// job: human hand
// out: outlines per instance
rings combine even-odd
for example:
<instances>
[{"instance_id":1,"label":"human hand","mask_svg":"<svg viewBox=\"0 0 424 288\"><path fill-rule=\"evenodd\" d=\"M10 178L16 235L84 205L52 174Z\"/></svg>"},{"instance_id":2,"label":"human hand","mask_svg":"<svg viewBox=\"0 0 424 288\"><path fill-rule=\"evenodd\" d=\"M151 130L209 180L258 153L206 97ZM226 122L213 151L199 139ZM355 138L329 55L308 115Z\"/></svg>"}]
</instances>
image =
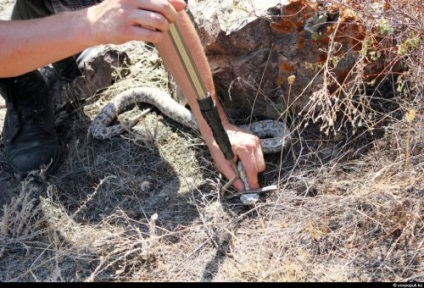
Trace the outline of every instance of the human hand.
<instances>
[{"instance_id":1,"label":"human hand","mask_svg":"<svg viewBox=\"0 0 424 288\"><path fill-rule=\"evenodd\" d=\"M176 20L177 13L185 8L186 4L183 0L106 0L101 3L87 9L87 17L90 22L92 38L95 44L121 44L132 40L136 40L156 43L162 40L164 32L168 31L170 24Z\"/></svg>"},{"instance_id":2,"label":"human hand","mask_svg":"<svg viewBox=\"0 0 424 288\"><path fill-rule=\"evenodd\" d=\"M235 161L240 160L245 170L248 183L251 189L255 189L259 188L258 173L265 171L265 163L262 150L260 144L260 139L256 136L238 127L227 122L223 124L229 138L234 153L236 158ZM236 174L233 167L230 164L225 158L216 142L212 140L207 141L207 143L212 157L218 170L229 180L233 178ZM232 184L239 192L245 189L243 182L239 179Z\"/></svg>"}]
</instances>

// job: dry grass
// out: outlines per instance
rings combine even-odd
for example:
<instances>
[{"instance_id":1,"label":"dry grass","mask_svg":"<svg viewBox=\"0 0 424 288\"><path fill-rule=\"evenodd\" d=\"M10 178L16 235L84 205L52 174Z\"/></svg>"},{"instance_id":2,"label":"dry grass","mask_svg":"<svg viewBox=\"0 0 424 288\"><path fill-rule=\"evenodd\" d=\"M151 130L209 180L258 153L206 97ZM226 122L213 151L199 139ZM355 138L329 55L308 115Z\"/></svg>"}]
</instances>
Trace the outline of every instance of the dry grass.
<instances>
[{"instance_id":1,"label":"dry grass","mask_svg":"<svg viewBox=\"0 0 424 288\"><path fill-rule=\"evenodd\" d=\"M423 221L424 177L424 149L423 43L411 44L412 39L423 36L422 7L419 1L391 1L392 9L382 16L389 21L399 48L406 48L399 55L407 70L394 80L389 74L378 89L364 93L360 70L353 70L352 82L341 85L331 97L340 96L346 103L338 108L357 109L361 114L341 117L332 105L326 106L320 114L304 114L292 120L292 144L279 155L266 155L267 169L260 180L267 184L278 184L280 191L269 195L254 206L239 206L220 201L217 193L224 183L213 166L207 150L199 136L154 112L127 134L108 141L96 141L87 136L88 122L104 101L119 91L132 85L154 85L167 89L167 77L154 51L144 51L140 46L129 46L136 60L130 77L118 80L114 86L89 100L71 112L59 123L60 135L67 147L62 164L55 177L45 180L34 175L22 181L17 181L1 156L2 215L0 219L0 281L292 281L296 282L351 281L424 281L424 225ZM371 21L358 0L350 3L371 26ZM330 66L325 73L331 74Z\"/></svg>"}]
</instances>

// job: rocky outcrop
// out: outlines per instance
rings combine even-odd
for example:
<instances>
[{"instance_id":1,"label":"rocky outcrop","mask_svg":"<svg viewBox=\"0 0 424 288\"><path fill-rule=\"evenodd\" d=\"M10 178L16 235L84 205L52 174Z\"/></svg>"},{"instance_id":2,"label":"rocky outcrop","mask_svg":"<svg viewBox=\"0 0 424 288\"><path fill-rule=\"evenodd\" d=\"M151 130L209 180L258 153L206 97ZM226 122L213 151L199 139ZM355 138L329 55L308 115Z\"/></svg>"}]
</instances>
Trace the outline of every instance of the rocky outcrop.
<instances>
[{"instance_id":1,"label":"rocky outcrop","mask_svg":"<svg viewBox=\"0 0 424 288\"><path fill-rule=\"evenodd\" d=\"M339 84L345 83L349 77L353 77L352 71L359 58L364 55L364 43L366 39L365 27L352 10L336 5L326 5L310 0L254 0L250 1L218 0L188 0L188 6L190 14L203 43L205 51L210 63L217 90L226 109L231 115L254 115L260 117L275 118L288 109L295 112L299 112L309 105L309 101L314 92L322 89L325 83L325 89L335 90ZM372 78L386 68L384 58L381 54L378 60L371 61L362 69L364 78ZM324 79L324 69L331 74L332 80Z\"/></svg>"}]
</instances>

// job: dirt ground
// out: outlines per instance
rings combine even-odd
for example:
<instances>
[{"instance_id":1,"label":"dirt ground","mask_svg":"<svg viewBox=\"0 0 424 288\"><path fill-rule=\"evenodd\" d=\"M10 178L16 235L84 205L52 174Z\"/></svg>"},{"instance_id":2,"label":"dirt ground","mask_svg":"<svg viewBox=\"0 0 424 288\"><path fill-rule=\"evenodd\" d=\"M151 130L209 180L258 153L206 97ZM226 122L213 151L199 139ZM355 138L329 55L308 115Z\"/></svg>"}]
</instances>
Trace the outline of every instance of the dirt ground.
<instances>
[{"instance_id":1,"label":"dirt ground","mask_svg":"<svg viewBox=\"0 0 424 288\"><path fill-rule=\"evenodd\" d=\"M90 122L107 100L128 87L148 85L169 89L168 76L155 50L142 43L129 43L120 47L131 57L130 75L116 80L111 87L86 99L57 111L57 127L65 151L59 169L54 176L47 179L36 173L24 179L18 179L6 162L2 145L0 151L0 282L58 281L63 282L96 281L209 282L225 281L232 282L374 282L424 282L424 244L423 200L424 196L423 97L411 84L411 93L407 98L397 96L391 85L383 91L387 97L373 106L374 111L385 115L372 132L362 127L354 134L346 130L344 136L321 135L318 125L311 124L306 128L299 115L290 120L291 142L282 152L266 156L267 169L261 176L261 185L278 185L278 191L264 196L254 205L249 206L219 198L219 191L226 182L216 170L204 142L196 133L168 119L155 109L130 131L110 140L95 140L87 132ZM0 0L0 14L3 19L14 1ZM128 113L139 113L139 106Z\"/></svg>"}]
</instances>

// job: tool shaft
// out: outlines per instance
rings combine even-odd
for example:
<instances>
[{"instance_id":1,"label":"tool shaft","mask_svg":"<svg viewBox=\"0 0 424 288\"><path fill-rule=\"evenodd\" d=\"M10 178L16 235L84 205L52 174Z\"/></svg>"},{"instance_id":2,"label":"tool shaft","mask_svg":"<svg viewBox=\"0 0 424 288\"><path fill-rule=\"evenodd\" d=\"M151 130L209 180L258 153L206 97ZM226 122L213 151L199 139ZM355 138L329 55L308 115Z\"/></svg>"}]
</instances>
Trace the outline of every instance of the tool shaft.
<instances>
[{"instance_id":1,"label":"tool shaft","mask_svg":"<svg viewBox=\"0 0 424 288\"><path fill-rule=\"evenodd\" d=\"M186 73L195 92L196 96L202 115L211 129L215 140L223 153L225 158L229 161L234 161L234 155L229 138L222 124L218 110L202 79L192 56L182 36L180 29L176 23L172 23L169 30L169 34L179 57L184 67Z\"/></svg>"},{"instance_id":2,"label":"tool shaft","mask_svg":"<svg viewBox=\"0 0 424 288\"><path fill-rule=\"evenodd\" d=\"M175 23L171 23L169 30L169 34L172 41L177 51L178 56L183 64L186 74L188 77L195 92L197 99L202 99L208 97L208 92L204 83L201 77L194 60L188 48L186 43L183 38L179 26Z\"/></svg>"}]
</instances>

